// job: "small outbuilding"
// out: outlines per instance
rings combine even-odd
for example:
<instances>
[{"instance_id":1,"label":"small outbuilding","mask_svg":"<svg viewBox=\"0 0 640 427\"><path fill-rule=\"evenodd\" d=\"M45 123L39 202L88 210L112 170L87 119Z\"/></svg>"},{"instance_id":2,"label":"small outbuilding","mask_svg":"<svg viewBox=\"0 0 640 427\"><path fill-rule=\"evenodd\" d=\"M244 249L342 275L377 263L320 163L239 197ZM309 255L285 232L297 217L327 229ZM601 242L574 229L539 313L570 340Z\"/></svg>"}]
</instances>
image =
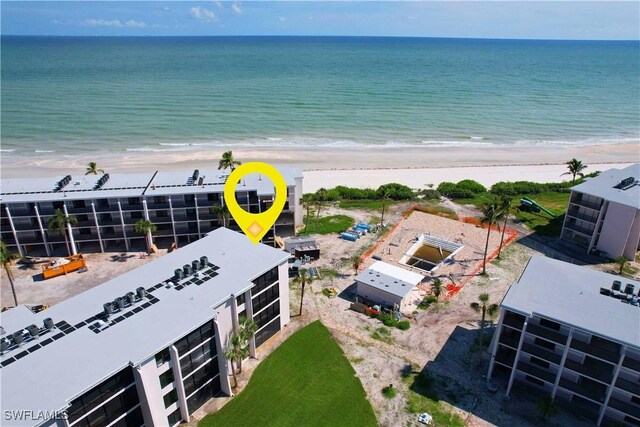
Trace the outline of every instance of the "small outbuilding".
<instances>
[{"instance_id":1,"label":"small outbuilding","mask_svg":"<svg viewBox=\"0 0 640 427\"><path fill-rule=\"evenodd\" d=\"M295 256L297 258L302 258L306 256L310 257L312 259L320 259L320 250L314 238L305 236L300 237L294 237L284 240L284 250Z\"/></svg>"},{"instance_id":2,"label":"small outbuilding","mask_svg":"<svg viewBox=\"0 0 640 427\"><path fill-rule=\"evenodd\" d=\"M380 261L378 261L356 276L357 294L358 301L392 308L396 303L401 311L406 303L405 299L410 292L424 279L424 275L408 271L402 268Z\"/></svg>"}]
</instances>

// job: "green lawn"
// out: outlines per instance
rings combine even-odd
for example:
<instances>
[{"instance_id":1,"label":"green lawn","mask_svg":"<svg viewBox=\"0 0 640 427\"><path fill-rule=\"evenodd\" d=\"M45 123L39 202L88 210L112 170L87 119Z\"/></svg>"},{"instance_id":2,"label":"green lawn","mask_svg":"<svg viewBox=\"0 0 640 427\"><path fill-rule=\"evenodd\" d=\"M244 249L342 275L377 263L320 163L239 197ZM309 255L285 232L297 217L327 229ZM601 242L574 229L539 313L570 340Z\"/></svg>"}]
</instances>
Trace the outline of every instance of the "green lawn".
<instances>
[{"instance_id":1,"label":"green lawn","mask_svg":"<svg viewBox=\"0 0 640 427\"><path fill-rule=\"evenodd\" d=\"M343 200L339 202L338 207L344 209L357 209L370 210L381 211L383 202L382 200ZM395 204L400 203L405 203L402 201L400 202L391 200L387 200L385 205L387 209Z\"/></svg>"},{"instance_id":2,"label":"green lawn","mask_svg":"<svg viewBox=\"0 0 640 427\"><path fill-rule=\"evenodd\" d=\"M435 426L464 427L465 421L457 415L452 413L441 402L438 394L435 389L434 379L422 373L414 373L402 379L409 387L407 398L407 408L408 412L415 414L426 412L431 415Z\"/></svg>"},{"instance_id":3,"label":"green lawn","mask_svg":"<svg viewBox=\"0 0 640 427\"><path fill-rule=\"evenodd\" d=\"M356 224L354 218L346 215L330 215L332 216L321 217L316 221L314 216L309 218L306 231L301 231L298 235L319 234L329 234L342 232Z\"/></svg>"},{"instance_id":4,"label":"green lawn","mask_svg":"<svg viewBox=\"0 0 640 427\"><path fill-rule=\"evenodd\" d=\"M551 236L555 236L559 235L561 230L565 212L570 195L570 193L549 192L528 196L539 204L555 213L556 217L554 218L542 211L537 213L515 210L516 218L532 230L542 235ZM493 196L489 193L483 193L471 199L459 199L454 201L459 204L472 204L479 207ZM521 196L514 196L512 199L512 207L519 207Z\"/></svg>"},{"instance_id":5,"label":"green lawn","mask_svg":"<svg viewBox=\"0 0 640 427\"><path fill-rule=\"evenodd\" d=\"M366 397L365 392L351 365L327 329L317 320L295 333L282 344L257 367L245 389L219 411L206 417L199 423L199 427L240 425L251 426L376 426L377 422L374 412Z\"/></svg>"}]
</instances>

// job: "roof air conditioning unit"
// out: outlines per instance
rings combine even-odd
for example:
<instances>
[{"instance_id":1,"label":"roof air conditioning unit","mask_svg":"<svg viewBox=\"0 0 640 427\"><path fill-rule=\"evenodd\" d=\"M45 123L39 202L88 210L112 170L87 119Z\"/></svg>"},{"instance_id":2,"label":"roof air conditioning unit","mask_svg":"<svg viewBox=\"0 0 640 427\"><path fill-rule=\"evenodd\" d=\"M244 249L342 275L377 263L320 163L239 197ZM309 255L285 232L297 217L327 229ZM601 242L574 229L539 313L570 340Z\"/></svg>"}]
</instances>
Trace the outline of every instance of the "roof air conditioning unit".
<instances>
[{"instance_id":1,"label":"roof air conditioning unit","mask_svg":"<svg viewBox=\"0 0 640 427\"><path fill-rule=\"evenodd\" d=\"M107 318L112 314L113 314L113 304L110 302L108 302L103 305L104 311L104 313Z\"/></svg>"},{"instance_id":2,"label":"roof air conditioning unit","mask_svg":"<svg viewBox=\"0 0 640 427\"><path fill-rule=\"evenodd\" d=\"M200 270L200 264L198 260L193 260L192 263L192 270L195 272L199 270Z\"/></svg>"},{"instance_id":3,"label":"roof air conditioning unit","mask_svg":"<svg viewBox=\"0 0 640 427\"><path fill-rule=\"evenodd\" d=\"M0 339L0 353L4 353L8 350L10 346L10 342L7 340L6 339L2 339L1 341Z\"/></svg>"},{"instance_id":4,"label":"roof air conditioning unit","mask_svg":"<svg viewBox=\"0 0 640 427\"><path fill-rule=\"evenodd\" d=\"M21 345L24 339L23 333L22 331L18 331L13 334L13 340L18 346Z\"/></svg>"},{"instance_id":5,"label":"roof air conditioning unit","mask_svg":"<svg viewBox=\"0 0 640 427\"><path fill-rule=\"evenodd\" d=\"M191 275L192 271L191 269L191 265L187 264L186 263L183 267L183 271L185 276L187 276Z\"/></svg>"},{"instance_id":6,"label":"roof air conditioning unit","mask_svg":"<svg viewBox=\"0 0 640 427\"><path fill-rule=\"evenodd\" d=\"M135 294L132 292L128 292L125 297L126 301L131 305L133 305L135 302Z\"/></svg>"},{"instance_id":7,"label":"roof air conditioning unit","mask_svg":"<svg viewBox=\"0 0 640 427\"><path fill-rule=\"evenodd\" d=\"M203 269L204 268L207 266L208 266L208 260L207 256L201 256L200 259L200 263Z\"/></svg>"},{"instance_id":8,"label":"roof air conditioning unit","mask_svg":"<svg viewBox=\"0 0 640 427\"><path fill-rule=\"evenodd\" d=\"M34 324L33 324L29 326L28 325L27 330L31 336L31 337L35 337L34 338L38 336L40 332L40 329Z\"/></svg>"},{"instance_id":9,"label":"roof air conditioning unit","mask_svg":"<svg viewBox=\"0 0 640 427\"><path fill-rule=\"evenodd\" d=\"M136 295L137 295L139 299L144 299L146 295L146 289L143 287L138 287L136 290Z\"/></svg>"},{"instance_id":10,"label":"roof air conditioning unit","mask_svg":"<svg viewBox=\"0 0 640 427\"><path fill-rule=\"evenodd\" d=\"M45 318L43 324L44 322L44 328L50 331L54 328L54 323L52 319L50 318Z\"/></svg>"},{"instance_id":11,"label":"roof air conditioning unit","mask_svg":"<svg viewBox=\"0 0 640 427\"><path fill-rule=\"evenodd\" d=\"M182 280L184 278L184 274L182 269L175 269L174 272L174 278L178 281Z\"/></svg>"},{"instance_id":12,"label":"roof air conditioning unit","mask_svg":"<svg viewBox=\"0 0 640 427\"><path fill-rule=\"evenodd\" d=\"M117 306L119 310L123 310L125 306L125 302L123 298L119 297L117 297L114 301L115 305Z\"/></svg>"}]
</instances>

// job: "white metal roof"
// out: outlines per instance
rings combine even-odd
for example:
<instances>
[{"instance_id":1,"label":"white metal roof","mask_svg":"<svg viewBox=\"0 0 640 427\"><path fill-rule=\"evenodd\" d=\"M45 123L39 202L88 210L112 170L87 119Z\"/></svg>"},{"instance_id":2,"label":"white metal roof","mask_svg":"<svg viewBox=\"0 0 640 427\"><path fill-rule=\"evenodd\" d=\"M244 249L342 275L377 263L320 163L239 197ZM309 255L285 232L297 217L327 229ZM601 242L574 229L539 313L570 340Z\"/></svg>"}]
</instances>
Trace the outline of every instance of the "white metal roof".
<instances>
[{"instance_id":1,"label":"white metal roof","mask_svg":"<svg viewBox=\"0 0 640 427\"><path fill-rule=\"evenodd\" d=\"M418 284L423 280L424 276L381 261L378 261L356 276L355 280L359 282L373 287L403 298Z\"/></svg>"},{"instance_id":2,"label":"white metal roof","mask_svg":"<svg viewBox=\"0 0 640 427\"><path fill-rule=\"evenodd\" d=\"M625 190L613 188L624 179L632 177L636 180L640 180L640 164L635 164L622 169L610 169L600 173L597 177L589 178L584 182L576 186L572 187L572 190L602 198L609 201L640 209L640 185L637 184Z\"/></svg>"},{"instance_id":3,"label":"white metal roof","mask_svg":"<svg viewBox=\"0 0 640 427\"><path fill-rule=\"evenodd\" d=\"M613 340L640 348L640 307L624 303L617 299L600 294L600 288L610 289L614 280L622 281L622 290L627 283L634 284L636 293L640 288L640 281L629 279L541 256L532 256L518 282L510 287L502 302L502 306L526 315L537 314L587 331Z\"/></svg>"},{"instance_id":4,"label":"white metal roof","mask_svg":"<svg viewBox=\"0 0 640 427\"><path fill-rule=\"evenodd\" d=\"M145 360L214 316L215 308L234 294L242 293L251 286L251 280L287 260L289 254L262 244L254 245L242 234L221 227L200 240L73 297L39 313L26 316L24 309L13 309L0 314L0 322L8 335L16 331L16 324L27 328L31 323L41 327L44 319L50 317L56 323L63 321L74 326L103 311L103 304L140 287L149 288L174 276L174 270L205 254L211 263L219 266L218 275L199 285L192 284L179 290L173 287L160 287L151 294L160 301L96 334L89 328L95 321L76 330L0 369L1 392L0 411L15 410L53 411L63 409L75 397L129 364L135 365ZM10 351L0 359L4 362L37 342L41 342L60 331L55 330L40 337L35 342L23 345L23 349ZM14 425L31 425L26 420ZM116 319L117 313L110 318Z\"/></svg>"}]
</instances>

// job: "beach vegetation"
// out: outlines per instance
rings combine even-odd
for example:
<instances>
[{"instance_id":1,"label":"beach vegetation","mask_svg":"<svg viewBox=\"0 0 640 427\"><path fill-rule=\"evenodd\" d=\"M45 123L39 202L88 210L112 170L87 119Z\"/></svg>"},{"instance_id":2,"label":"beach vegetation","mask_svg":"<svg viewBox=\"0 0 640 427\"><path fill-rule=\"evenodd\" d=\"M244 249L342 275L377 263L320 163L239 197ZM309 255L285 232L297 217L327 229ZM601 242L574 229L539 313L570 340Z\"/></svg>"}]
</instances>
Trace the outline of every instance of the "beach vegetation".
<instances>
[{"instance_id":1,"label":"beach vegetation","mask_svg":"<svg viewBox=\"0 0 640 427\"><path fill-rule=\"evenodd\" d=\"M459 183L447 182L443 182L438 186L437 191L442 195L451 199L470 198L478 194L482 194L487 192L486 188L476 181L467 179L457 182Z\"/></svg>"},{"instance_id":2,"label":"beach vegetation","mask_svg":"<svg viewBox=\"0 0 640 427\"><path fill-rule=\"evenodd\" d=\"M307 230L308 225L310 216L310 212L312 205L313 207L314 199L314 194L310 193L305 193L300 200L301 205L305 208L306 212L304 220L304 230L302 231L306 232Z\"/></svg>"},{"instance_id":3,"label":"beach vegetation","mask_svg":"<svg viewBox=\"0 0 640 427\"><path fill-rule=\"evenodd\" d=\"M430 307L433 304L438 302L438 298L434 295L428 295L419 303L418 308L422 309L426 309Z\"/></svg>"},{"instance_id":4,"label":"beach vegetation","mask_svg":"<svg viewBox=\"0 0 640 427\"><path fill-rule=\"evenodd\" d=\"M417 205L414 209L418 211L451 219L458 220L459 218L455 211L451 209L438 206L431 206Z\"/></svg>"},{"instance_id":5,"label":"beach vegetation","mask_svg":"<svg viewBox=\"0 0 640 427\"><path fill-rule=\"evenodd\" d=\"M492 227L501 217L502 213L499 202L494 199L485 203L482 207L482 216L480 220L482 224L486 225L487 231L486 241L483 259L483 266L482 275L486 275L486 260L488 252L488 248L490 235Z\"/></svg>"},{"instance_id":6,"label":"beach vegetation","mask_svg":"<svg viewBox=\"0 0 640 427\"><path fill-rule=\"evenodd\" d=\"M320 218L315 222L314 227L306 231L301 231L298 235L319 234L333 234L342 232L352 227L355 223L354 218L346 215L338 214L340 215L332 215Z\"/></svg>"},{"instance_id":7,"label":"beach vegetation","mask_svg":"<svg viewBox=\"0 0 640 427\"><path fill-rule=\"evenodd\" d=\"M623 256L619 256L614 261L615 266L616 264L618 274L621 275L627 274L628 275L635 275L638 271L638 269L631 266L631 263Z\"/></svg>"},{"instance_id":8,"label":"beach vegetation","mask_svg":"<svg viewBox=\"0 0 640 427\"><path fill-rule=\"evenodd\" d=\"M48 231L54 234L62 235L64 238L68 253L70 254L75 251L73 251L69 244L68 234L67 236L68 227L77 225L78 221L74 215L65 215L61 209L56 209L53 216L49 220L47 225Z\"/></svg>"},{"instance_id":9,"label":"beach vegetation","mask_svg":"<svg viewBox=\"0 0 640 427\"><path fill-rule=\"evenodd\" d=\"M426 372L414 372L412 368L408 373L402 376L402 382L410 386L406 395L407 401L407 412L414 414L426 412L432 416L434 425L439 426L462 427L465 425L465 421L459 416L449 411L440 400L440 397L436 389L436 380Z\"/></svg>"},{"instance_id":10,"label":"beach vegetation","mask_svg":"<svg viewBox=\"0 0 640 427\"><path fill-rule=\"evenodd\" d=\"M397 393L396 387L395 389L393 385L394 384L389 384L389 385L382 388L382 393L384 397L388 399L392 399L396 397Z\"/></svg>"},{"instance_id":11,"label":"beach vegetation","mask_svg":"<svg viewBox=\"0 0 640 427\"><path fill-rule=\"evenodd\" d=\"M139 233L145 235L145 238L148 252L151 253L151 249L153 244L151 233L157 230L157 226L150 221L144 219L140 219L134 226L134 230Z\"/></svg>"},{"instance_id":12,"label":"beach vegetation","mask_svg":"<svg viewBox=\"0 0 640 427\"><path fill-rule=\"evenodd\" d=\"M497 258L500 259L502 248L504 241L504 237L506 229L506 226L511 210L512 199L506 196L501 196L499 199L499 204L500 216L502 217L503 221L500 244L498 250Z\"/></svg>"},{"instance_id":13,"label":"beach vegetation","mask_svg":"<svg viewBox=\"0 0 640 427\"><path fill-rule=\"evenodd\" d=\"M480 332L480 347L482 350L482 347L484 336L485 321L487 313L491 317L495 316L499 309L499 306L496 304L489 304L489 293L481 293L478 298L478 302L471 302L470 307L475 311L481 313Z\"/></svg>"},{"instance_id":14,"label":"beach vegetation","mask_svg":"<svg viewBox=\"0 0 640 427\"><path fill-rule=\"evenodd\" d=\"M443 288L443 284L440 278L435 278L433 282L431 284L431 290L434 296L436 297L436 301L438 300L440 295L441 295Z\"/></svg>"},{"instance_id":15,"label":"beach vegetation","mask_svg":"<svg viewBox=\"0 0 640 427\"><path fill-rule=\"evenodd\" d=\"M222 155L218 165L218 170L223 170L229 168L233 173L233 171L237 166L241 165L241 162L234 159L232 152L233 151L227 151L222 154Z\"/></svg>"},{"instance_id":16,"label":"beach vegetation","mask_svg":"<svg viewBox=\"0 0 640 427\"><path fill-rule=\"evenodd\" d=\"M572 158L571 160L566 162L567 167L568 171L560 175L572 175L572 183L575 183L577 177L575 176L584 177L584 173L582 171L588 167L588 166L584 164L579 159Z\"/></svg>"},{"instance_id":17,"label":"beach vegetation","mask_svg":"<svg viewBox=\"0 0 640 427\"><path fill-rule=\"evenodd\" d=\"M381 212L380 226L384 226L384 217L386 204L389 199L390 199L391 189L387 188L386 188L381 192L380 197L382 203Z\"/></svg>"},{"instance_id":18,"label":"beach vegetation","mask_svg":"<svg viewBox=\"0 0 640 427\"><path fill-rule=\"evenodd\" d=\"M428 189L420 189L415 191L415 196L424 200L439 200L442 196L438 190L436 189L430 188L426 188Z\"/></svg>"},{"instance_id":19,"label":"beach vegetation","mask_svg":"<svg viewBox=\"0 0 640 427\"><path fill-rule=\"evenodd\" d=\"M314 203L315 211L314 232L317 226L318 220L320 216L321 211L327 204L330 200L329 193L326 189L320 188L315 192L313 199Z\"/></svg>"},{"instance_id":20,"label":"beach vegetation","mask_svg":"<svg viewBox=\"0 0 640 427\"><path fill-rule=\"evenodd\" d=\"M85 175L89 175L91 174L96 175L100 173L103 174L106 172L102 169L99 169L96 162L89 162L86 169Z\"/></svg>"},{"instance_id":21,"label":"beach vegetation","mask_svg":"<svg viewBox=\"0 0 640 427\"><path fill-rule=\"evenodd\" d=\"M352 366L331 334L322 323L316 321L296 332L279 346L257 366L247 386L218 411L205 417L198 425L202 427L231 425L290 426L298 425L311 426L341 425L376 426L377 422L373 409L366 397L365 391Z\"/></svg>"},{"instance_id":22,"label":"beach vegetation","mask_svg":"<svg viewBox=\"0 0 640 427\"><path fill-rule=\"evenodd\" d=\"M357 275L359 271L359 268L362 262L361 255L357 254L356 254L351 257L351 263L354 270L354 275Z\"/></svg>"},{"instance_id":23,"label":"beach vegetation","mask_svg":"<svg viewBox=\"0 0 640 427\"><path fill-rule=\"evenodd\" d=\"M543 397L537 401L537 406L539 413L540 418L543 420L547 420L555 415L559 414L559 410L555 405L553 398L549 395Z\"/></svg>"},{"instance_id":24,"label":"beach vegetation","mask_svg":"<svg viewBox=\"0 0 640 427\"><path fill-rule=\"evenodd\" d=\"M292 281L292 282L296 284L300 284L301 288L301 295L298 316L302 314L304 295L306 285L311 283L313 281L313 277L307 273L307 269L303 268L300 268L298 274Z\"/></svg>"},{"instance_id":25,"label":"beach vegetation","mask_svg":"<svg viewBox=\"0 0 640 427\"><path fill-rule=\"evenodd\" d=\"M17 295L15 288L14 279L13 274L11 270L11 262L19 257L18 254L12 253L9 249L5 242L0 241L0 259L5 270L10 286L13 296L15 306L19 305L18 304Z\"/></svg>"}]
</instances>

